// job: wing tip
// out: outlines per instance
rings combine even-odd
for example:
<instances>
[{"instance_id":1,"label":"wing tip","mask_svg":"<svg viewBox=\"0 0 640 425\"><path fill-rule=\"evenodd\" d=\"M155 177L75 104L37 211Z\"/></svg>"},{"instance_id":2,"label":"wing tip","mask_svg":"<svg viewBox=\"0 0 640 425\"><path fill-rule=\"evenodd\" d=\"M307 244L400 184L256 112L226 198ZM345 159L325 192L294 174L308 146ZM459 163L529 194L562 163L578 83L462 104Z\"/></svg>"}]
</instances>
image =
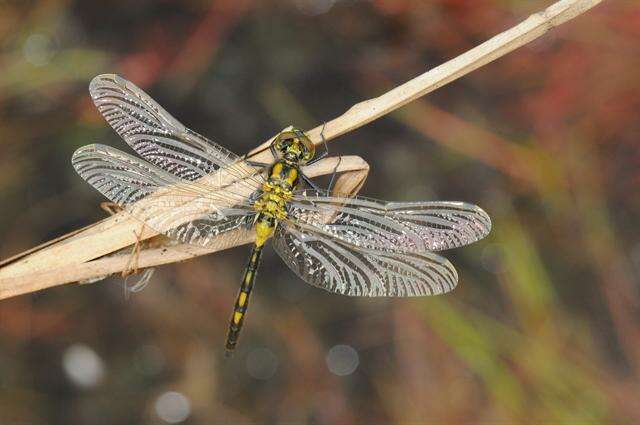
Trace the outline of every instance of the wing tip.
<instances>
[{"instance_id":1,"label":"wing tip","mask_svg":"<svg viewBox=\"0 0 640 425\"><path fill-rule=\"evenodd\" d=\"M122 78L115 74L106 73L104 74L100 74L92 78L92 79L89 84L90 89L96 86L100 83L104 81L114 81L118 78Z\"/></svg>"},{"instance_id":2,"label":"wing tip","mask_svg":"<svg viewBox=\"0 0 640 425\"><path fill-rule=\"evenodd\" d=\"M81 147L75 150L71 157L71 163L76 172L82 177L86 179L82 171L86 160L96 155L96 153L100 152L104 146L99 144L90 144Z\"/></svg>"},{"instance_id":3,"label":"wing tip","mask_svg":"<svg viewBox=\"0 0 640 425\"><path fill-rule=\"evenodd\" d=\"M99 90L105 86L105 84L115 85L121 87L125 87L129 82L125 79L117 74L111 73L106 73L95 76L90 82L89 85L89 92L94 101L100 97Z\"/></svg>"},{"instance_id":4,"label":"wing tip","mask_svg":"<svg viewBox=\"0 0 640 425\"><path fill-rule=\"evenodd\" d=\"M471 220L479 228L479 233L476 241L480 240L487 236L491 232L492 228L492 221L490 216L484 209L477 205L464 202L455 202L458 204L468 210L472 211L476 215Z\"/></svg>"},{"instance_id":5,"label":"wing tip","mask_svg":"<svg viewBox=\"0 0 640 425\"><path fill-rule=\"evenodd\" d=\"M481 234L479 239L483 239L485 237L491 232L493 224L491 218L487 212L479 206L475 205L476 212L477 212L480 218L480 222L483 226Z\"/></svg>"},{"instance_id":6,"label":"wing tip","mask_svg":"<svg viewBox=\"0 0 640 425\"><path fill-rule=\"evenodd\" d=\"M455 267L447 258L441 257L443 261L442 260L441 266L447 270L450 274L450 278L445 282L446 286L441 283L442 288L442 292L437 293L433 295L438 295L445 294L451 292L456 288L459 281L459 276L457 271Z\"/></svg>"},{"instance_id":7,"label":"wing tip","mask_svg":"<svg viewBox=\"0 0 640 425\"><path fill-rule=\"evenodd\" d=\"M76 160L82 156L88 153L95 152L97 149L98 144L88 144L90 145L85 145L75 150L71 158L73 164Z\"/></svg>"},{"instance_id":8,"label":"wing tip","mask_svg":"<svg viewBox=\"0 0 640 425\"><path fill-rule=\"evenodd\" d=\"M71 158L71 162L75 169L78 170L78 166L88 157L99 155L104 158L109 157L118 157L121 159L130 159L131 156L119 150L103 144L94 143L94 144L85 145L75 150Z\"/></svg>"}]
</instances>

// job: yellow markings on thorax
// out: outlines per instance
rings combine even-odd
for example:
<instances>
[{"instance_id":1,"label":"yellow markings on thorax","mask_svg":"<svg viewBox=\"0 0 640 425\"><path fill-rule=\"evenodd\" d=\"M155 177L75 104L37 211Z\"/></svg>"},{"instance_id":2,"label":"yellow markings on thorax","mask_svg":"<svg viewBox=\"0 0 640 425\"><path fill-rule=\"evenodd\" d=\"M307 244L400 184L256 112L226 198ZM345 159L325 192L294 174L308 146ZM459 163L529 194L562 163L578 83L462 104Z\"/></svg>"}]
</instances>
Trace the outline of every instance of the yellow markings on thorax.
<instances>
[{"instance_id":1,"label":"yellow markings on thorax","mask_svg":"<svg viewBox=\"0 0 640 425\"><path fill-rule=\"evenodd\" d=\"M295 186L299 176L299 172L295 166L284 161L278 161L272 166L269 178L264 184L262 188L263 192L260 198L255 202L254 207L256 211L270 217L281 221L287 217L286 204L293 196L292 190ZM269 226L264 223L257 222L256 225L256 244L261 247L267 239L273 234L273 226Z\"/></svg>"},{"instance_id":2,"label":"yellow markings on thorax","mask_svg":"<svg viewBox=\"0 0 640 425\"><path fill-rule=\"evenodd\" d=\"M278 161L272 166L271 173L271 177L277 176L281 175L281 174L283 170L283 165L282 161Z\"/></svg>"},{"instance_id":3,"label":"yellow markings on thorax","mask_svg":"<svg viewBox=\"0 0 640 425\"><path fill-rule=\"evenodd\" d=\"M298 171L296 168L292 168L287 176L287 183L292 186L295 184L298 178Z\"/></svg>"}]
</instances>

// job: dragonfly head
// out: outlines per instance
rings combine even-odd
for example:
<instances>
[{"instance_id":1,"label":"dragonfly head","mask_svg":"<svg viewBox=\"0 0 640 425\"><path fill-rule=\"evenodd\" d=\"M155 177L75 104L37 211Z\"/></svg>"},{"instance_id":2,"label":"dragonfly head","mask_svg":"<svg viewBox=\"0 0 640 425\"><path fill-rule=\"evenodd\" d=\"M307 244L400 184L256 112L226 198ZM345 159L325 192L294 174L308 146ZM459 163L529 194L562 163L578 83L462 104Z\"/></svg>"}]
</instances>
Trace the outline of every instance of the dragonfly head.
<instances>
[{"instance_id":1,"label":"dragonfly head","mask_svg":"<svg viewBox=\"0 0 640 425\"><path fill-rule=\"evenodd\" d=\"M292 128L289 130L284 131L277 135L273 142L273 146L276 151L280 152L285 160L301 164L305 164L315 156L315 146L303 131L296 128Z\"/></svg>"}]
</instances>

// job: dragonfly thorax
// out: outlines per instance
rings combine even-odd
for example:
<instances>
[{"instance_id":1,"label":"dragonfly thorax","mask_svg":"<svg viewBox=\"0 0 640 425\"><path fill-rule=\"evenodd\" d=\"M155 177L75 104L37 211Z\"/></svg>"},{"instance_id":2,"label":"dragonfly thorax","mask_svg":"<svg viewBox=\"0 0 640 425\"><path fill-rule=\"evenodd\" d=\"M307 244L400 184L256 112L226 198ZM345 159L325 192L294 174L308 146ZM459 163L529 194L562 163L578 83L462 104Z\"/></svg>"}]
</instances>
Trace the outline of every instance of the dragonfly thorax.
<instances>
[{"instance_id":1,"label":"dragonfly thorax","mask_svg":"<svg viewBox=\"0 0 640 425\"><path fill-rule=\"evenodd\" d=\"M297 165L289 164L286 160L281 159L272 166L267 180L262 187L262 194L259 199L255 202L254 207L257 212L275 219L280 220L286 218L286 203L292 198L293 194L292 190L297 186L299 178L299 171Z\"/></svg>"},{"instance_id":2,"label":"dragonfly thorax","mask_svg":"<svg viewBox=\"0 0 640 425\"><path fill-rule=\"evenodd\" d=\"M297 165L288 163L290 162L281 159L272 166L267 180L263 186L264 191L286 196L290 195L293 188L297 185L300 173Z\"/></svg>"}]
</instances>

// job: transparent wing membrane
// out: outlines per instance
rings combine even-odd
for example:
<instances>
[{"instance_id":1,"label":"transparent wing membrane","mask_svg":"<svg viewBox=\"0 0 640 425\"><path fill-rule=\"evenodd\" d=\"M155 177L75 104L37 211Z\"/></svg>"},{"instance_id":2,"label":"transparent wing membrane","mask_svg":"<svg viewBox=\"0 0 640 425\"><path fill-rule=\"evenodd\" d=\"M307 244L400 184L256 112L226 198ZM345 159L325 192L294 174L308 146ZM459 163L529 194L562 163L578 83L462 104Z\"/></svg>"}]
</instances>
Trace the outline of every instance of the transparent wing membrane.
<instances>
[{"instance_id":1,"label":"transparent wing membrane","mask_svg":"<svg viewBox=\"0 0 640 425\"><path fill-rule=\"evenodd\" d=\"M114 130L144 159L179 178L191 181L196 181L222 168L234 179L242 182L249 187L261 184L264 179L259 170L248 173L249 167L243 164L239 157L223 147L184 126L173 117L148 95L134 84L114 74L106 74L95 77L90 84L90 94L97 108Z\"/></svg>"},{"instance_id":2,"label":"transparent wing membrane","mask_svg":"<svg viewBox=\"0 0 640 425\"><path fill-rule=\"evenodd\" d=\"M73 166L80 175L95 188L112 201L124 207L126 211L153 229L181 242L204 246L210 245L216 235L239 227L251 219L255 212L247 198L251 193L240 193L245 188L221 187L185 181L153 165L140 160L116 149L101 145L89 145L77 150L72 159Z\"/></svg>"},{"instance_id":3,"label":"transparent wing membrane","mask_svg":"<svg viewBox=\"0 0 640 425\"><path fill-rule=\"evenodd\" d=\"M341 240L322 233L311 227L301 227L289 221L285 221L278 224L273 240L274 248L288 266L303 280L312 285L334 293L352 296L385 297L404 297L442 294L450 291L456 286L458 278L456 271L449 261L433 253L428 252L416 253L406 253L372 250L350 245Z\"/></svg>"},{"instance_id":4,"label":"transparent wing membrane","mask_svg":"<svg viewBox=\"0 0 640 425\"><path fill-rule=\"evenodd\" d=\"M141 156L143 160L104 145L89 145L77 150L72 157L73 166L82 177L104 195L151 228L180 242L210 247L225 238L225 243L249 239L247 232L227 233L253 223L256 214L254 198L265 182L264 170L253 168L235 154L184 126L133 83L113 74L105 74L94 78L90 85L91 96L99 111L118 134ZM286 203L286 219L277 222L273 240L274 248L290 268L305 282L331 292L352 296L387 296L400 297L443 294L457 286L457 272L448 260L432 252L466 245L483 238L491 229L490 217L477 206L459 202L385 202L359 197L354 198L334 196L326 191L296 191L290 201L274 190L266 199L269 206L258 205L273 214L274 208L281 214L282 203Z\"/></svg>"},{"instance_id":5,"label":"transparent wing membrane","mask_svg":"<svg viewBox=\"0 0 640 425\"><path fill-rule=\"evenodd\" d=\"M490 217L480 208L474 205L458 202L385 202L360 197L350 198L333 196L325 191L307 191L295 193L294 198L288 204L288 218L293 221L317 228L322 232L355 247L380 251L419 252L444 250L469 244L485 237L491 229Z\"/></svg>"}]
</instances>

